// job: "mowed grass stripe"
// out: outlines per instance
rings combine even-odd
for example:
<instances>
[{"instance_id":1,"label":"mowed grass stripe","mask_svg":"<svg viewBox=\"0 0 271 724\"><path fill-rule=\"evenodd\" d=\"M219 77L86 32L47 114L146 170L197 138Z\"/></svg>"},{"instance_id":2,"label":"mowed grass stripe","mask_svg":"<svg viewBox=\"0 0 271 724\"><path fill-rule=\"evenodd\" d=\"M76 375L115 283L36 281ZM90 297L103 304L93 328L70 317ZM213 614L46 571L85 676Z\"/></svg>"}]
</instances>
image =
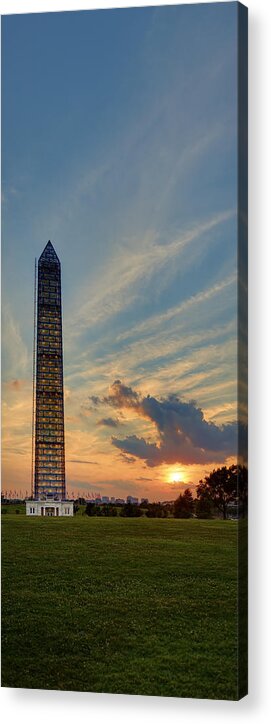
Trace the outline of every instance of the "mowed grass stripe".
<instances>
[{"instance_id":1,"label":"mowed grass stripe","mask_svg":"<svg viewBox=\"0 0 271 724\"><path fill-rule=\"evenodd\" d=\"M237 698L237 524L229 521L168 520L76 517L72 519L28 519L24 515L3 515L2 536L2 612L2 685L11 687L67 689L87 691L211 698Z\"/></svg>"}]
</instances>

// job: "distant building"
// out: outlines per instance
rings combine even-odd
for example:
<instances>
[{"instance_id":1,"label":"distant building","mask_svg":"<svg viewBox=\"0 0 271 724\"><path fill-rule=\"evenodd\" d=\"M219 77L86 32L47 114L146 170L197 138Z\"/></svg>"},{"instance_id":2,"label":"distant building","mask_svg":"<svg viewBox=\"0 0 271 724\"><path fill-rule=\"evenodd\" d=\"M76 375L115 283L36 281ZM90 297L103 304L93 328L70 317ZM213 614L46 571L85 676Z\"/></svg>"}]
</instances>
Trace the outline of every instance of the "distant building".
<instances>
[{"instance_id":1,"label":"distant building","mask_svg":"<svg viewBox=\"0 0 271 724\"><path fill-rule=\"evenodd\" d=\"M125 503L124 499L120 498L116 498L115 502L117 506L118 505L124 505Z\"/></svg>"},{"instance_id":2,"label":"distant building","mask_svg":"<svg viewBox=\"0 0 271 724\"><path fill-rule=\"evenodd\" d=\"M141 498L141 504L146 504L146 506L149 502L148 498Z\"/></svg>"},{"instance_id":3,"label":"distant building","mask_svg":"<svg viewBox=\"0 0 271 724\"><path fill-rule=\"evenodd\" d=\"M102 503L109 503L109 497L107 496L102 496Z\"/></svg>"},{"instance_id":4,"label":"distant building","mask_svg":"<svg viewBox=\"0 0 271 724\"><path fill-rule=\"evenodd\" d=\"M127 503L136 504L138 504L138 498L130 495L128 495L126 499Z\"/></svg>"},{"instance_id":5,"label":"distant building","mask_svg":"<svg viewBox=\"0 0 271 724\"><path fill-rule=\"evenodd\" d=\"M73 503L66 500L65 463L63 373L62 324L61 287L61 265L52 244L49 240L38 261L38 276L37 297L36 301L36 279L35 283L35 311L34 350L35 364L33 386L33 417L36 423L33 430L34 484L33 499L26 502L26 514L44 516L73 516Z\"/></svg>"}]
</instances>

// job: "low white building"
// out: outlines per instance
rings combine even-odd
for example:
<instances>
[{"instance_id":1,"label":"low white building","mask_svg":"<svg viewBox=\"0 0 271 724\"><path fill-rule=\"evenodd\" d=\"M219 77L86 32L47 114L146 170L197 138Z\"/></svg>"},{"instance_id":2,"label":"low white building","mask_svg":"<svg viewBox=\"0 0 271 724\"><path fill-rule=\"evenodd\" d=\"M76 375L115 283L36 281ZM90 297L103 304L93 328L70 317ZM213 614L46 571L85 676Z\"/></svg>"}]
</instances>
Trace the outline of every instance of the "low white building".
<instances>
[{"instance_id":1,"label":"low white building","mask_svg":"<svg viewBox=\"0 0 271 724\"><path fill-rule=\"evenodd\" d=\"M73 506L73 502L65 500L57 500L47 498L43 500L30 500L26 501L26 515L33 516L61 517L59 516L69 517L73 516L74 511Z\"/></svg>"}]
</instances>

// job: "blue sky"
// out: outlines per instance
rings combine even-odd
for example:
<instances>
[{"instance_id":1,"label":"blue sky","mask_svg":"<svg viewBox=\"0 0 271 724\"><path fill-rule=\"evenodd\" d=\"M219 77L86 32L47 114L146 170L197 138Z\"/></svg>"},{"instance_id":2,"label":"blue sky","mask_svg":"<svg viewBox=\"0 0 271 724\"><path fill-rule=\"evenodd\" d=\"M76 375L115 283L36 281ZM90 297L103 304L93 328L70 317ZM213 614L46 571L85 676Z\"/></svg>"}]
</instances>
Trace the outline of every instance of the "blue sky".
<instances>
[{"instance_id":1,"label":"blue sky","mask_svg":"<svg viewBox=\"0 0 271 724\"><path fill-rule=\"evenodd\" d=\"M6 16L2 22L3 63L2 80L2 194L2 268L4 440L4 487L29 488L31 443L31 399L34 261L50 238L62 263L65 380L67 490L96 491L111 495L133 493L158 499L173 498L183 484L195 483L212 465L234 458L236 447L232 437L236 420L236 367L237 167L236 136L237 106L236 65L237 3ZM179 399L177 437L174 443L171 396ZM146 402L149 394L153 402L152 413ZM189 439L189 452L179 438ZM161 413L166 424L161 428Z\"/></svg>"}]
</instances>

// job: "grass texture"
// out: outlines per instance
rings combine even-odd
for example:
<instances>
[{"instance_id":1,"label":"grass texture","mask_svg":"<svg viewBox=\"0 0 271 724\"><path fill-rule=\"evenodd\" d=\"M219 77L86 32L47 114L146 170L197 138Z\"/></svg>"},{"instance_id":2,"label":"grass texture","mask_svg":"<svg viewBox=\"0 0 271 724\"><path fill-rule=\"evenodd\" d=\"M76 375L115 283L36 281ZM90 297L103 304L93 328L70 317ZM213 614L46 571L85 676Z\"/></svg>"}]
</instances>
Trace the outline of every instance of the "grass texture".
<instances>
[{"instance_id":1,"label":"grass texture","mask_svg":"<svg viewBox=\"0 0 271 724\"><path fill-rule=\"evenodd\" d=\"M10 514L2 516L2 686L11 687L68 690L181 697L237 699L237 523L232 521L206 520L95 518L80 516L69 519L30 518L23 515Z\"/></svg>"}]
</instances>

